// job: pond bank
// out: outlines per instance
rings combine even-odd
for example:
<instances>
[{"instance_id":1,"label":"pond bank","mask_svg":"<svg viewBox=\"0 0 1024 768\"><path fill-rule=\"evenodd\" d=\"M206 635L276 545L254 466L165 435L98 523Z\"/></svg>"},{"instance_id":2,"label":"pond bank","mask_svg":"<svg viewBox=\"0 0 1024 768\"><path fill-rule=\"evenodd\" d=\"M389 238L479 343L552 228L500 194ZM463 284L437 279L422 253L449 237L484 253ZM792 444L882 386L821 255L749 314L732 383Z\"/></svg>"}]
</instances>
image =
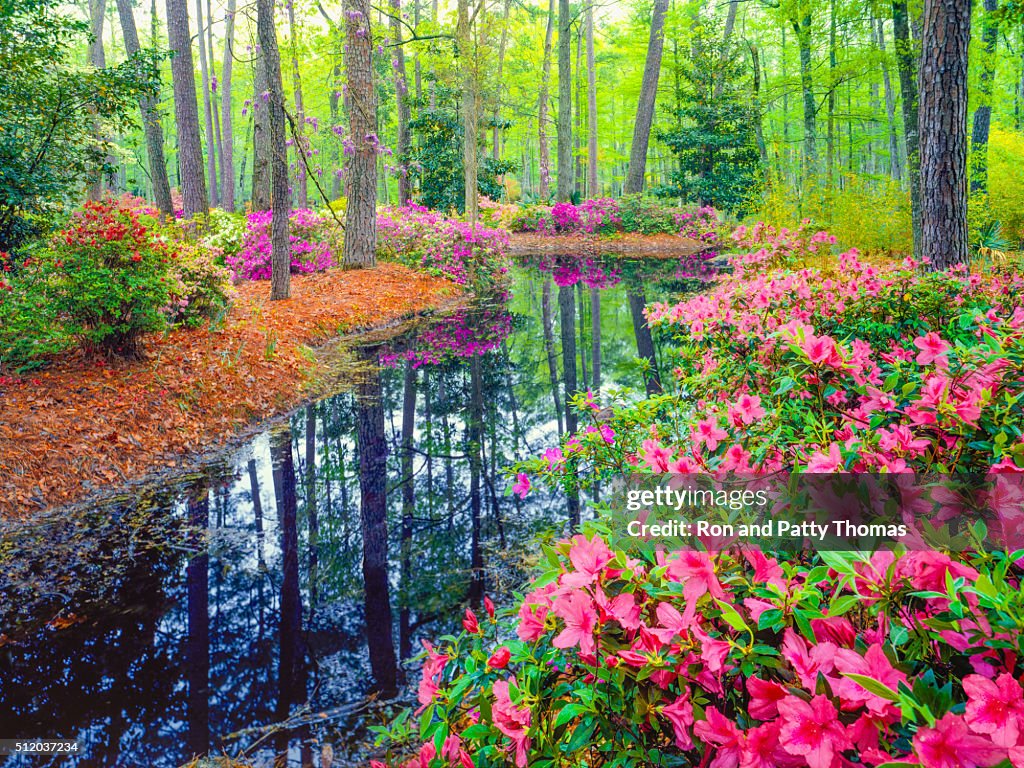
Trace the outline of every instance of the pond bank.
<instances>
[{"instance_id":1,"label":"pond bank","mask_svg":"<svg viewBox=\"0 0 1024 768\"><path fill-rule=\"evenodd\" d=\"M578 254L591 252L595 255L670 259L695 255L707 251L708 245L686 237L664 233L648 235L632 232L608 236L581 234L557 235L547 235L528 232L519 232L510 234L510 253L514 256L573 253Z\"/></svg>"},{"instance_id":2,"label":"pond bank","mask_svg":"<svg viewBox=\"0 0 1024 768\"><path fill-rule=\"evenodd\" d=\"M17 381L0 383L0 517L22 516L36 510L87 500L109 485L123 485L131 478L185 468L191 457L221 445L251 424L291 410L308 397L319 366L310 350L343 334L394 324L422 312L446 307L458 301L462 292L455 284L393 264L382 264L371 270L336 271L292 278L292 299L271 304L267 282L243 284L225 320L211 328L175 331L146 340L147 358L139 363L116 363L71 355Z\"/></svg>"}]
</instances>

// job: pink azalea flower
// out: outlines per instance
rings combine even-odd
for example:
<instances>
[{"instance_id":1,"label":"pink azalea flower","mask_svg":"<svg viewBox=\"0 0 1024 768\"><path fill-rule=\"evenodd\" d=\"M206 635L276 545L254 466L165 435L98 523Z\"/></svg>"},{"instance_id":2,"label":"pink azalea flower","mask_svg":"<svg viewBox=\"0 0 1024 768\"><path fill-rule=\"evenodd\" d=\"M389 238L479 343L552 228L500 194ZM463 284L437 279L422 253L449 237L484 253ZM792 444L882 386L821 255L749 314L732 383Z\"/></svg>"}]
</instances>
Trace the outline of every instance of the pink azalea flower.
<instances>
[{"instance_id":1,"label":"pink azalea flower","mask_svg":"<svg viewBox=\"0 0 1024 768\"><path fill-rule=\"evenodd\" d=\"M592 599L583 592L574 590L567 595L561 595L554 600L553 612L564 620L566 626L552 642L555 647L563 649L579 646L582 654L593 654L595 650L594 631L597 621L597 613Z\"/></svg>"},{"instance_id":2,"label":"pink azalea flower","mask_svg":"<svg viewBox=\"0 0 1024 768\"><path fill-rule=\"evenodd\" d=\"M597 535L590 541L582 534L578 534L572 538L569 553L569 559L575 570L562 576L561 583L566 586L577 587L588 585L597 580L602 570L614 558L613 554L601 538Z\"/></svg>"},{"instance_id":3,"label":"pink azalea flower","mask_svg":"<svg viewBox=\"0 0 1024 768\"><path fill-rule=\"evenodd\" d=\"M752 718L765 721L774 719L778 714L778 702L786 698L788 693L785 687L778 683L761 679L756 676L747 677L746 685L750 698L748 712Z\"/></svg>"},{"instance_id":4,"label":"pink azalea flower","mask_svg":"<svg viewBox=\"0 0 1024 768\"><path fill-rule=\"evenodd\" d=\"M694 550L686 550L679 553L676 559L670 561L666 570L666 577L671 580L684 583L683 596L685 607L682 619L687 626L692 622L696 614L697 602L703 595L708 594L717 599L724 599L726 595L715 574L714 565L708 553Z\"/></svg>"},{"instance_id":5,"label":"pink azalea flower","mask_svg":"<svg viewBox=\"0 0 1024 768\"><path fill-rule=\"evenodd\" d=\"M913 344L920 350L914 361L923 366L935 362L940 366L945 366L947 362L946 357L951 349L951 345L945 341L935 332L929 332L925 336L914 339Z\"/></svg>"},{"instance_id":6,"label":"pink azalea flower","mask_svg":"<svg viewBox=\"0 0 1024 768\"><path fill-rule=\"evenodd\" d=\"M988 735L997 746L1011 747L1017 744L1021 724L1024 723L1024 691L1016 679L1010 674L1004 673L993 681L978 675L969 675L963 678L963 687L968 696L968 700L964 717L971 729L977 733Z\"/></svg>"},{"instance_id":7,"label":"pink azalea flower","mask_svg":"<svg viewBox=\"0 0 1024 768\"><path fill-rule=\"evenodd\" d=\"M418 689L418 700L421 705L420 711L426 708L433 700L439 688L440 677L449 659L446 655L435 652L433 646L428 642L424 640L423 645L427 652L427 657L423 663L422 676Z\"/></svg>"},{"instance_id":8,"label":"pink azalea flower","mask_svg":"<svg viewBox=\"0 0 1024 768\"><path fill-rule=\"evenodd\" d=\"M741 754L740 768L793 768L804 764L803 759L786 751L780 741L780 735L781 723L777 719L747 731Z\"/></svg>"},{"instance_id":9,"label":"pink azalea flower","mask_svg":"<svg viewBox=\"0 0 1024 768\"><path fill-rule=\"evenodd\" d=\"M676 746L682 750L690 750L694 747L688 728L694 724L693 708L685 689L683 693L671 704L662 708L661 712L670 722L673 728Z\"/></svg>"},{"instance_id":10,"label":"pink azalea flower","mask_svg":"<svg viewBox=\"0 0 1024 768\"><path fill-rule=\"evenodd\" d=\"M805 473L834 473L842 471L844 464L839 446L835 443L829 445L828 454L819 452L811 455L805 469Z\"/></svg>"},{"instance_id":11,"label":"pink azalea flower","mask_svg":"<svg viewBox=\"0 0 1024 768\"><path fill-rule=\"evenodd\" d=\"M518 473L516 481L512 487L512 492L521 498L525 498L531 487L531 482L529 476L524 473Z\"/></svg>"},{"instance_id":12,"label":"pink azalea flower","mask_svg":"<svg viewBox=\"0 0 1024 768\"><path fill-rule=\"evenodd\" d=\"M831 768L835 754L848 747L849 741L845 728L838 718L838 712L826 696L818 694L809 703L795 696L790 696L778 703L782 725L780 731L780 740L785 751L803 757L810 768Z\"/></svg>"},{"instance_id":13,"label":"pink azalea flower","mask_svg":"<svg viewBox=\"0 0 1024 768\"><path fill-rule=\"evenodd\" d=\"M699 445L703 443L709 451L715 451L721 441L728 437L728 433L723 429L719 427L714 417L710 417L697 423L692 434L692 438L695 444Z\"/></svg>"},{"instance_id":14,"label":"pink azalea flower","mask_svg":"<svg viewBox=\"0 0 1024 768\"><path fill-rule=\"evenodd\" d=\"M519 623L516 630L518 638L525 642L536 642L545 632L545 621L551 606L550 594L555 589L555 585L550 584L545 587L535 590L526 596L518 612Z\"/></svg>"},{"instance_id":15,"label":"pink azalea flower","mask_svg":"<svg viewBox=\"0 0 1024 768\"><path fill-rule=\"evenodd\" d=\"M894 668L880 645L876 643L870 646L863 656L853 649L841 648L835 651L835 669L841 673L851 673L873 678L892 690L897 692L900 683L906 683L906 676ZM867 707L869 713L878 716L886 717L898 715L898 709L889 701L870 692L854 680L845 677L833 684L833 690L843 701L845 709L854 710L863 705Z\"/></svg>"},{"instance_id":16,"label":"pink azalea flower","mask_svg":"<svg viewBox=\"0 0 1024 768\"><path fill-rule=\"evenodd\" d=\"M507 681L498 681L493 684L493 691L495 699L492 709L492 716L495 726L506 736L512 740L516 755L515 761L517 768L526 768L528 761L528 752L530 745L530 740L527 734L531 724L531 713L529 708L516 706L512 703L509 692L510 684L515 684L514 676Z\"/></svg>"},{"instance_id":17,"label":"pink azalea flower","mask_svg":"<svg viewBox=\"0 0 1024 768\"><path fill-rule=\"evenodd\" d=\"M720 713L716 707L711 706L706 709L706 720L696 722L693 727L694 735L702 741L715 747L711 752L715 755L713 760L708 764L709 768L738 768L743 742L743 734L735 723Z\"/></svg>"},{"instance_id":18,"label":"pink azalea flower","mask_svg":"<svg viewBox=\"0 0 1024 768\"><path fill-rule=\"evenodd\" d=\"M733 407L739 416L743 424L749 425L762 418L766 415L766 411L761 405L761 397L758 395L742 394Z\"/></svg>"},{"instance_id":19,"label":"pink azalea flower","mask_svg":"<svg viewBox=\"0 0 1024 768\"><path fill-rule=\"evenodd\" d=\"M913 739L913 748L922 766L929 768L988 768L1000 762L1006 755L1006 750L996 746L986 737L971 733L963 717L952 713L946 713L932 728L920 726Z\"/></svg>"},{"instance_id":20,"label":"pink azalea flower","mask_svg":"<svg viewBox=\"0 0 1024 768\"><path fill-rule=\"evenodd\" d=\"M655 473L665 473L669 471L668 466L672 459L672 451L663 447L655 438L643 441L640 455L644 463Z\"/></svg>"}]
</instances>

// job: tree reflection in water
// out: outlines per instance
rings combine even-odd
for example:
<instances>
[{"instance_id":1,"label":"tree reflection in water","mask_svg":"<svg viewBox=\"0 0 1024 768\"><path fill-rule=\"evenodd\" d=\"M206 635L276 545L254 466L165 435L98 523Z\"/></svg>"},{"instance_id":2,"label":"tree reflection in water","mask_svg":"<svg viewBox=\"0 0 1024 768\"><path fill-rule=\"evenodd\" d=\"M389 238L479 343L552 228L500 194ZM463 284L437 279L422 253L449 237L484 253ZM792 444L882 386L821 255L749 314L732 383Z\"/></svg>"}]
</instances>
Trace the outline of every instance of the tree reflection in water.
<instances>
[{"instance_id":1,"label":"tree reflection in water","mask_svg":"<svg viewBox=\"0 0 1024 768\"><path fill-rule=\"evenodd\" d=\"M534 491L525 500L505 494L505 466L553 444L559 431L576 427L564 404L578 388L645 387L635 356L646 351L628 299L642 289L648 302L697 287L676 263L644 263L547 256L515 270L512 294L458 312L386 345L359 351L360 362L347 377L350 390L309 406L253 440L226 464L106 508L50 515L0 529L0 736L78 738L82 750L60 766L177 766L203 750L236 752L259 742L249 753L264 764L319 765L321 745L331 742L337 763L345 766L369 719L364 715L319 719L307 713L349 711L374 690L386 695L398 688L406 662L424 639L455 628L465 603L521 587L528 541L542 531L564 531L588 500L570 508L566 499ZM654 337L650 357L656 364L665 352ZM285 720L291 724L271 733L263 729Z\"/></svg>"}]
</instances>

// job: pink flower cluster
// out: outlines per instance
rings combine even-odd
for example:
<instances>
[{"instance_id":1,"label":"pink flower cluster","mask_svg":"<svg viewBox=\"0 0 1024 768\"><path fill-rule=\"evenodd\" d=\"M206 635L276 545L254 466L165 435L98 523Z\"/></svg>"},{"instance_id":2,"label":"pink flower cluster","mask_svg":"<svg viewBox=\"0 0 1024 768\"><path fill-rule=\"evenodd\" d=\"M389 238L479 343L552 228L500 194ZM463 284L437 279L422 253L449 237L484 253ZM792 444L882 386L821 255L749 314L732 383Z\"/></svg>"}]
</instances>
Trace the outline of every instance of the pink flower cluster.
<instances>
[{"instance_id":1,"label":"pink flower cluster","mask_svg":"<svg viewBox=\"0 0 1024 768\"><path fill-rule=\"evenodd\" d=\"M482 288L494 287L508 271L508 255L509 238L507 231L469 224L417 205L413 204L403 207L383 210L378 215L377 223L379 247L396 258L410 265L435 270L457 283Z\"/></svg>"},{"instance_id":2,"label":"pink flower cluster","mask_svg":"<svg viewBox=\"0 0 1024 768\"><path fill-rule=\"evenodd\" d=\"M408 766L471 766L503 754L519 768L561 759L567 764L620 765L623 754L661 754L666 761L716 768L842 768L898 763L933 768L990 768L1005 762L1024 767L1024 693L1013 628L998 620L994 605L1020 589L1019 575L1000 585L990 571L1007 572L989 558L925 551L866 555L830 554L826 563L782 563L759 551L738 547L717 551L630 553L611 549L601 537L581 534L546 551L550 568L511 613L508 624L491 616L489 631L468 611L464 634L439 651L428 646L420 692L421 733L434 734ZM438 761L437 742L453 745Z\"/></svg>"},{"instance_id":3,"label":"pink flower cluster","mask_svg":"<svg viewBox=\"0 0 1024 768\"><path fill-rule=\"evenodd\" d=\"M381 354L380 364L388 367L396 365L403 361L410 361L414 368L429 365L437 365L449 360L483 355L499 346L512 332L512 315L504 309L470 308L459 310L453 314L441 318L438 322L417 335L408 349Z\"/></svg>"},{"instance_id":4,"label":"pink flower cluster","mask_svg":"<svg viewBox=\"0 0 1024 768\"><path fill-rule=\"evenodd\" d=\"M325 271L335 264L335 253L340 236L335 223L330 217L305 209L292 210L289 220L289 233L292 274L303 274ZM257 211L249 214L244 242L238 253L226 257L226 264L232 271L234 279L257 280L269 280L272 274L271 257L271 227L272 213L268 211Z\"/></svg>"}]
</instances>

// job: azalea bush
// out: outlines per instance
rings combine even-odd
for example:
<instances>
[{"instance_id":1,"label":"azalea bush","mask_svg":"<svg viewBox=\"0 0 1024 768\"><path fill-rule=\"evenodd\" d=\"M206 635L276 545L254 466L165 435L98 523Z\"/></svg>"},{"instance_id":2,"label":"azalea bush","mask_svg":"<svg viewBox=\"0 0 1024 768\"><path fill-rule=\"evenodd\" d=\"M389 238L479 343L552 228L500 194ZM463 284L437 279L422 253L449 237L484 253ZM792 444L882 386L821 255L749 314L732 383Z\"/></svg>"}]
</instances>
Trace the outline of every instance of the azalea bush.
<instances>
[{"instance_id":1,"label":"azalea bush","mask_svg":"<svg viewBox=\"0 0 1024 768\"><path fill-rule=\"evenodd\" d=\"M623 232L635 232L645 234L680 234L710 245L717 241L723 226L716 211L709 206L690 210L671 207L658 200L635 195L615 199L609 198L589 199L577 204L561 202L551 206L535 205L522 208L517 216L506 218L510 230L550 235L585 234L610 235Z\"/></svg>"},{"instance_id":2,"label":"azalea bush","mask_svg":"<svg viewBox=\"0 0 1024 768\"><path fill-rule=\"evenodd\" d=\"M935 768L1024 765L1024 702L1021 624L1024 620L1020 565L1005 553L951 555L933 551L854 553L827 552L790 562L777 560L769 553L737 547L720 551L632 552L610 549L597 527L544 550L544 571L510 611L497 614L489 600L482 615L467 610L462 633L425 645L416 728L407 715L379 733L394 755L415 751L411 761L387 760L411 768L585 765L589 766L672 765L714 768L834 768L859 764L878 766L898 762Z\"/></svg>"},{"instance_id":3,"label":"azalea bush","mask_svg":"<svg viewBox=\"0 0 1024 768\"><path fill-rule=\"evenodd\" d=\"M341 231L331 215L314 212L308 209L296 209L291 212L289 220L289 233L290 269L293 274L305 274L325 271L335 264L340 251ZM235 254L225 252L225 261L236 279L255 280L269 280L272 274L271 255L271 226L272 214L269 210L249 213L243 245Z\"/></svg>"},{"instance_id":4,"label":"azalea bush","mask_svg":"<svg viewBox=\"0 0 1024 768\"><path fill-rule=\"evenodd\" d=\"M505 282L510 262L508 256L509 234L503 230L472 225L413 204L404 207L383 209L377 216L378 244L382 256L394 259L409 266L435 272L461 285L468 285L479 293L486 293L498 288Z\"/></svg>"},{"instance_id":5,"label":"azalea bush","mask_svg":"<svg viewBox=\"0 0 1024 768\"><path fill-rule=\"evenodd\" d=\"M222 317L227 310L234 294L230 272L221 263L223 259L221 252L202 243L180 241L175 244L170 281L170 297L164 311L168 321L174 325L199 326L204 320Z\"/></svg>"},{"instance_id":6,"label":"azalea bush","mask_svg":"<svg viewBox=\"0 0 1024 768\"><path fill-rule=\"evenodd\" d=\"M73 343L57 320L54 308L45 295L46 275L39 259L29 256L16 260L8 253L0 251L0 373L16 373L35 366L38 358L61 351Z\"/></svg>"}]
</instances>

